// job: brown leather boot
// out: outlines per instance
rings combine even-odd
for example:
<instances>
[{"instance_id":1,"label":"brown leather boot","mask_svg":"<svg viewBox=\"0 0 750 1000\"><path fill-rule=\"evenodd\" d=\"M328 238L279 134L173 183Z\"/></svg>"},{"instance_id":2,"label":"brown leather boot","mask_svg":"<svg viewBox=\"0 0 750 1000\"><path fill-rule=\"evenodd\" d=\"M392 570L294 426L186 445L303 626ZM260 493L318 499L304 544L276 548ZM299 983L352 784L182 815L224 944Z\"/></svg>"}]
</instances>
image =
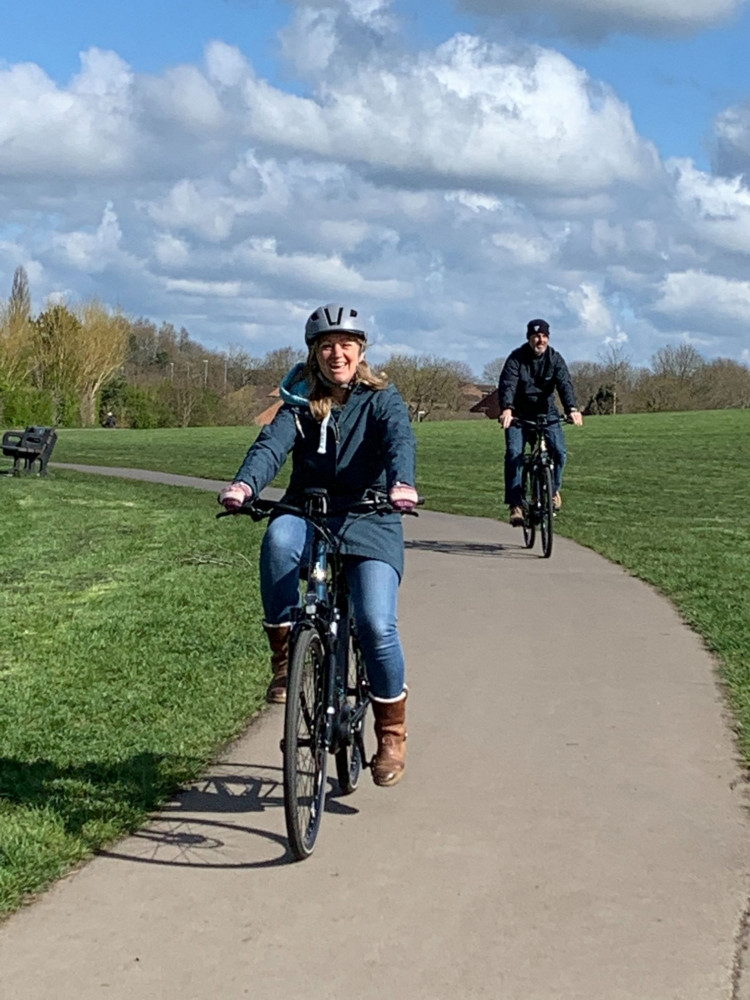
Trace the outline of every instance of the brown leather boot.
<instances>
[{"instance_id":1,"label":"brown leather boot","mask_svg":"<svg viewBox=\"0 0 750 1000\"><path fill-rule=\"evenodd\" d=\"M375 719L375 731L377 739L377 751L372 763L372 773L375 784L381 786L393 786L402 779L405 767L406 739L406 690L403 697L394 702L390 701L384 702L373 698L371 702Z\"/></svg>"},{"instance_id":2,"label":"brown leather boot","mask_svg":"<svg viewBox=\"0 0 750 1000\"><path fill-rule=\"evenodd\" d=\"M264 622L263 627L266 632L271 650L271 661L272 679L267 689L266 696L266 702L281 704L286 702L287 675L288 671L289 638L291 627L289 623L271 625Z\"/></svg>"}]
</instances>

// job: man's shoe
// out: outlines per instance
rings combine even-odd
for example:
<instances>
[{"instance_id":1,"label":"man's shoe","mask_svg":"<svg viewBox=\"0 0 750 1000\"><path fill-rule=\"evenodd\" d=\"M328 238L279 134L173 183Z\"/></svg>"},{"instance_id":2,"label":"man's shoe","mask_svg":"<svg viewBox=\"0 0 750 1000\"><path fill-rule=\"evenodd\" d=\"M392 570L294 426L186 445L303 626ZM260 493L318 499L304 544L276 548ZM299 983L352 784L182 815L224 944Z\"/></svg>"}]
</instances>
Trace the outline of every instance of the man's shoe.
<instances>
[{"instance_id":1,"label":"man's shoe","mask_svg":"<svg viewBox=\"0 0 750 1000\"><path fill-rule=\"evenodd\" d=\"M556 492L553 497L552 501L553 509L556 512L560 510L562 505L561 497L559 492Z\"/></svg>"},{"instance_id":2,"label":"man's shoe","mask_svg":"<svg viewBox=\"0 0 750 1000\"><path fill-rule=\"evenodd\" d=\"M512 506L510 509L510 524L515 527L523 526L524 522L524 516L522 507L518 506Z\"/></svg>"}]
</instances>

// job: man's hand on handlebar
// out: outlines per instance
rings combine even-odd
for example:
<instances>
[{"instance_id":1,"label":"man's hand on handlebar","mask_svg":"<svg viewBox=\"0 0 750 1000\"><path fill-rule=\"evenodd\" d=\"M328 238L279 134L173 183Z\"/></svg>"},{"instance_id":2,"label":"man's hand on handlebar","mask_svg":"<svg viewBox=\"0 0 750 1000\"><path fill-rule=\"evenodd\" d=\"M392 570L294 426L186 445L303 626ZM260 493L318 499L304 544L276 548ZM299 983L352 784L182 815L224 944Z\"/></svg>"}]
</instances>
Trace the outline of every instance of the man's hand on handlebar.
<instances>
[{"instance_id":1,"label":"man's hand on handlebar","mask_svg":"<svg viewBox=\"0 0 750 1000\"><path fill-rule=\"evenodd\" d=\"M229 512L234 512L253 497L253 491L250 486L240 481L236 481L222 488L217 498L218 502Z\"/></svg>"}]
</instances>

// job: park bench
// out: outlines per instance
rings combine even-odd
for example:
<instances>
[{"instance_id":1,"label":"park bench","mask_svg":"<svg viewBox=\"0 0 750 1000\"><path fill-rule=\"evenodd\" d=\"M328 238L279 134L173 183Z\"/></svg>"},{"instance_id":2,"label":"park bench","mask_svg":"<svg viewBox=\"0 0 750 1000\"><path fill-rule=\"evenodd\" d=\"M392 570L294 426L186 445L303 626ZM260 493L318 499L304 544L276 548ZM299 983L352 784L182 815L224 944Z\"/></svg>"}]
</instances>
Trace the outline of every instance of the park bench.
<instances>
[{"instance_id":1,"label":"park bench","mask_svg":"<svg viewBox=\"0 0 750 1000\"><path fill-rule=\"evenodd\" d=\"M28 473L33 471L37 462L39 475L46 475L47 465L57 438L55 428L31 426L22 431L6 431L3 436L1 448L3 455L13 459L13 466L8 474L19 475L22 471Z\"/></svg>"}]
</instances>

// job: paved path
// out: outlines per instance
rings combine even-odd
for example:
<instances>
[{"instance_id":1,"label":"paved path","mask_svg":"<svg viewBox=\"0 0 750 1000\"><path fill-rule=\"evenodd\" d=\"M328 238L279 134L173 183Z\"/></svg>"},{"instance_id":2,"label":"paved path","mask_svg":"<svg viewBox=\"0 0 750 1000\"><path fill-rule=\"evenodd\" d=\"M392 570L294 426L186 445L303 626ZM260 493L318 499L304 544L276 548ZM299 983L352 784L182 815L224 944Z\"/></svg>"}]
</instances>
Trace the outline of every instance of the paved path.
<instances>
[{"instance_id":1,"label":"paved path","mask_svg":"<svg viewBox=\"0 0 750 1000\"><path fill-rule=\"evenodd\" d=\"M315 855L303 864L289 863L285 850L278 743L282 718L278 707L263 712L229 754L136 835L120 842L0 927L0 997L4 1000L380 1000L390 997L414 1000L748 1000L743 966L750 859L746 794L712 660L664 598L589 551L559 538L549 562L520 549L520 532L488 520L426 513L407 521L408 549L401 613L410 684L408 775L396 789L376 789L367 779L352 798L330 797ZM187 481L214 490L217 483Z\"/></svg>"}]
</instances>

